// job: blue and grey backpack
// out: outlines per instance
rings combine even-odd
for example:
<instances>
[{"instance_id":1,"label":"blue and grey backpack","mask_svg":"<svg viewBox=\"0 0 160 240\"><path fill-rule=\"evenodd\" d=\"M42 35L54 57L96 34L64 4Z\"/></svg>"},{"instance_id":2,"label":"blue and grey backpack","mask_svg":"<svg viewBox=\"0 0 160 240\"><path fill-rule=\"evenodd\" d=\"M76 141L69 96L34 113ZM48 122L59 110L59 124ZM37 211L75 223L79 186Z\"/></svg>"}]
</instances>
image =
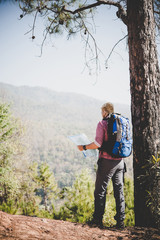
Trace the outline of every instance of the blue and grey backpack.
<instances>
[{"instance_id":1,"label":"blue and grey backpack","mask_svg":"<svg viewBox=\"0 0 160 240\"><path fill-rule=\"evenodd\" d=\"M107 127L108 141L104 141L101 147L102 148L99 148L100 151L104 151L111 155L112 157L119 158L124 158L130 156L132 151L132 140L130 126L129 119L121 115L116 113L113 113L108 116L108 117L103 120L106 120L107 122Z\"/></svg>"}]
</instances>

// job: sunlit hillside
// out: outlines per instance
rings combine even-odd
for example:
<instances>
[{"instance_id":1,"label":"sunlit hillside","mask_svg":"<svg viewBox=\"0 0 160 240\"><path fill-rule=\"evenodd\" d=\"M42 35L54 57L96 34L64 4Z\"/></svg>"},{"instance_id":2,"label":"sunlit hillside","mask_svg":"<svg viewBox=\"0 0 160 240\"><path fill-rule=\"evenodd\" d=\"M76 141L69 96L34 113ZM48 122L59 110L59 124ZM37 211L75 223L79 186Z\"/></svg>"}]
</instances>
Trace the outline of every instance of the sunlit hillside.
<instances>
[{"instance_id":1,"label":"sunlit hillside","mask_svg":"<svg viewBox=\"0 0 160 240\"><path fill-rule=\"evenodd\" d=\"M26 87L28 86L17 87L2 83L0 85L0 100L11 104L11 108L15 116L20 118L25 128L26 133L25 137L26 149L30 161L46 161L51 167L58 182L60 187L72 184L75 174L83 168L88 168L94 174L97 158L84 158L81 152L78 151L76 147L68 138L68 136L81 133L85 133L91 141L94 140L96 127L99 120L101 120L101 107L104 102L82 95L71 93L59 93L45 88L35 87ZM118 112L130 118L130 109L129 105L115 104L115 112ZM132 159L126 160L129 174L130 176L132 173ZM106 97L105 101L107 101L107 91L106 93Z\"/></svg>"}]
</instances>

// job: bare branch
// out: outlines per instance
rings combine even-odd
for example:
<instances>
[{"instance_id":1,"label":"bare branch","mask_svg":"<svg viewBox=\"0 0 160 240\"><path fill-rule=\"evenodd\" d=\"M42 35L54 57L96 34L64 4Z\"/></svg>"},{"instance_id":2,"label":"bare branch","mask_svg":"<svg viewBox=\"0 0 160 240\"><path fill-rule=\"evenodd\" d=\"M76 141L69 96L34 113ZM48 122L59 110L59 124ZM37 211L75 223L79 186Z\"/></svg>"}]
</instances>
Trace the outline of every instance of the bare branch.
<instances>
[{"instance_id":1,"label":"bare branch","mask_svg":"<svg viewBox=\"0 0 160 240\"><path fill-rule=\"evenodd\" d=\"M81 20L83 24L85 31L85 33L81 34L81 36L85 43L85 63L87 67L88 68L90 73L91 73L92 69L91 70L89 62L95 61L96 62L95 66L96 64L96 75L97 75L99 68L99 54L100 54L104 55L103 54L99 47L98 46L96 41L94 37L91 32L90 32L83 19L82 17ZM92 59L91 57L88 61L87 56L87 52L88 48L91 54L92 54ZM93 48L90 44L89 42L89 38L91 38L93 43L94 49ZM85 36L87 35L87 37L83 37Z\"/></svg>"},{"instance_id":2,"label":"bare branch","mask_svg":"<svg viewBox=\"0 0 160 240\"><path fill-rule=\"evenodd\" d=\"M105 62L105 65L107 69L108 67L108 61L110 58L115 48L121 41L125 39L128 35L126 35L116 43L113 47Z\"/></svg>"},{"instance_id":3,"label":"bare branch","mask_svg":"<svg viewBox=\"0 0 160 240\"><path fill-rule=\"evenodd\" d=\"M48 35L51 28L54 20L50 23L50 24L47 30L46 31L44 38L41 45L41 52L40 56L42 56L43 48L44 44L46 40L47 36ZM57 24L55 27L54 25L54 29L58 26Z\"/></svg>"},{"instance_id":4,"label":"bare branch","mask_svg":"<svg viewBox=\"0 0 160 240\"><path fill-rule=\"evenodd\" d=\"M32 32L32 39L34 39L35 38L34 33L35 25L38 12L38 10L37 10L34 18Z\"/></svg>"},{"instance_id":5,"label":"bare branch","mask_svg":"<svg viewBox=\"0 0 160 240\"><path fill-rule=\"evenodd\" d=\"M37 10L34 17L32 28L31 26L31 28L27 33L26 31L25 35L31 32L32 32L32 39L36 38L35 37L34 32L36 21L37 16L38 12Z\"/></svg>"}]
</instances>

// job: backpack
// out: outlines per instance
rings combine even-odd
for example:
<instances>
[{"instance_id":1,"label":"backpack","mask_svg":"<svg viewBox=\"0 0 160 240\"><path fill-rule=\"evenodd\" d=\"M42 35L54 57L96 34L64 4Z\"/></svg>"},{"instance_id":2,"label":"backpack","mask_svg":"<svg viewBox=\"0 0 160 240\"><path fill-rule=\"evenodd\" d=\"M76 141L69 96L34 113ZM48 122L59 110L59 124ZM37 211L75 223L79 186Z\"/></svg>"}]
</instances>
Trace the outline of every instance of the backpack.
<instances>
[{"instance_id":1,"label":"backpack","mask_svg":"<svg viewBox=\"0 0 160 240\"><path fill-rule=\"evenodd\" d=\"M107 127L108 141L104 141L101 147L102 148L99 148L100 151L104 151L111 155L112 157L119 158L124 158L130 156L132 151L132 140L130 126L129 119L117 113L113 113L106 117L108 118L102 119L107 121Z\"/></svg>"}]
</instances>

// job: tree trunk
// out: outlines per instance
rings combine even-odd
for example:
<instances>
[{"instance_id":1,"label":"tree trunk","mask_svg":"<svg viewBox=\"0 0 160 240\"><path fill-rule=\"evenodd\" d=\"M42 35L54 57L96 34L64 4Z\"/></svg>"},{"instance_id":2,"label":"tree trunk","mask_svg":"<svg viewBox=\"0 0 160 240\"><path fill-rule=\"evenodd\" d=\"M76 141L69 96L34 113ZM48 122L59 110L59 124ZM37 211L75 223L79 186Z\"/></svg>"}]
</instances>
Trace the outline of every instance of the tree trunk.
<instances>
[{"instance_id":1,"label":"tree trunk","mask_svg":"<svg viewBox=\"0 0 160 240\"><path fill-rule=\"evenodd\" d=\"M153 154L156 156L160 148L160 77L157 57L157 53L155 39L155 25L153 11L153 0L127 0L128 30L129 57L130 61L130 78L131 100L131 106L133 130L133 156L135 196L135 224L138 226L155 226L155 222L153 214L150 210L150 208L146 206L146 201L148 196L146 182L143 184L140 178L144 171L143 167L147 162L147 160L151 160Z\"/></svg>"},{"instance_id":2,"label":"tree trunk","mask_svg":"<svg viewBox=\"0 0 160 240\"><path fill-rule=\"evenodd\" d=\"M46 212L47 210L47 192L46 187L43 187L43 190L44 194L43 198L45 209Z\"/></svg>"}]
</instances>

